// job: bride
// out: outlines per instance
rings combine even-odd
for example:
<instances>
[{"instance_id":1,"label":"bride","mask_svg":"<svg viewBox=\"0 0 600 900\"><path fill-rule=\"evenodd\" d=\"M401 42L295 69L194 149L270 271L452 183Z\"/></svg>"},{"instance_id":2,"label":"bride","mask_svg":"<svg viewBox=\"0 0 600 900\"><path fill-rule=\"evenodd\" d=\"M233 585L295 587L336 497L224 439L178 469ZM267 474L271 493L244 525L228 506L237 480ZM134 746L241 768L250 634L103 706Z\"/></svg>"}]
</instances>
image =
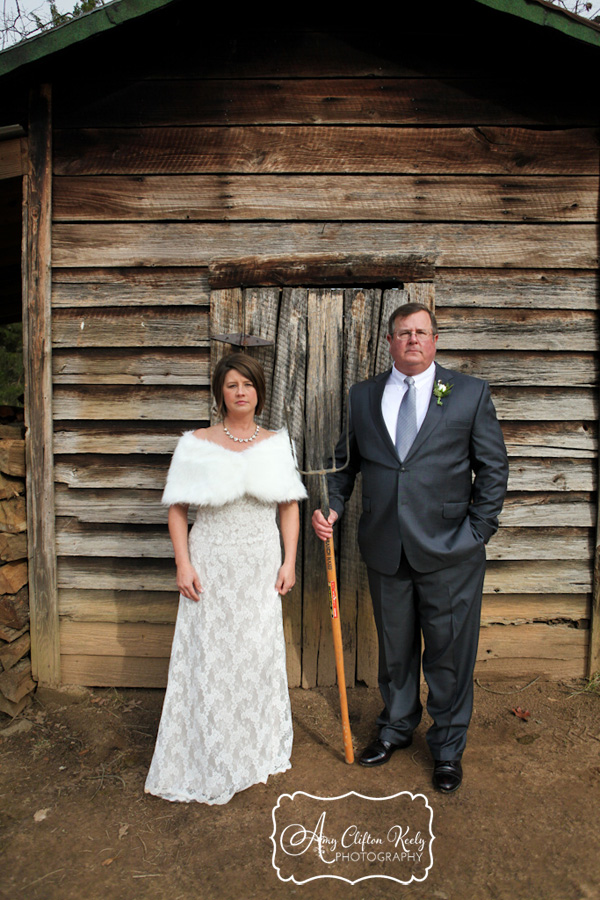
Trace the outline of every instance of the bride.
<instances>
[{"instance_id":1,"label":"bride","mask_svg":"<svg viewBox=\"0 0 600 900\"><path fill-rule=\"evenodd\" d=\"M162 502L169 506L168 523L174 550L180 599L171 655L168 682L154 755L144 790L168 800L226 803L235 793L291 767L292 727L285 663L285 651L280 598L294 586L299 522L298 501L307 495L297 472L286 430L270 433L255 422L265 403L265 382L261 366L247 354L233 353L220 360L213 375L212 389L221 424L185 433L178 442L170 466ZM187 506L198 505L197 518L188 537ZM277 510L283 546L283 562L276 520Z\"/></svg>"}]
</instances>

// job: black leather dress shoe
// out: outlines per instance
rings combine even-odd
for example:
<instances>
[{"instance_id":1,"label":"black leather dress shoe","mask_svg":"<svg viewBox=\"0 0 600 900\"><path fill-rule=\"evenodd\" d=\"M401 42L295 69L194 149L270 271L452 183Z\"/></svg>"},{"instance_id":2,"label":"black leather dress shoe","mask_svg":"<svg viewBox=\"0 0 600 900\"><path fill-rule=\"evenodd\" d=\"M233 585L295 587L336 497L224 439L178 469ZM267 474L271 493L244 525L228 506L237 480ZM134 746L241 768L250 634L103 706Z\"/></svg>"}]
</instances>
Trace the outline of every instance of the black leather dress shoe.
<instances>
[{"instance_id":1,"label":"black leather dress shoe","mask_svg":"<svg viewBox=\"0 0 600 900\"><path fill-rule=\"evenodd\" d=\"M372 767L384 764L389 760L395 750L407 748L412 744L412 738L408 738L401 743L391 743L385 740L377 739L367 746L359 758L359 764L368 767Z\"/></svg>"},{"instance_id":2,"label":"black leather dress shoe","mask_svg":"<svg viewBox=\"0 0 600 900\"><path fill-rule=\"evenodd\" d=\"M448 760L434 760L433 784L435 789L444 793L451 793L455 791L460 787L463 775L461 761L457 760L450 761Z\"/></svg>"}]
</instances>

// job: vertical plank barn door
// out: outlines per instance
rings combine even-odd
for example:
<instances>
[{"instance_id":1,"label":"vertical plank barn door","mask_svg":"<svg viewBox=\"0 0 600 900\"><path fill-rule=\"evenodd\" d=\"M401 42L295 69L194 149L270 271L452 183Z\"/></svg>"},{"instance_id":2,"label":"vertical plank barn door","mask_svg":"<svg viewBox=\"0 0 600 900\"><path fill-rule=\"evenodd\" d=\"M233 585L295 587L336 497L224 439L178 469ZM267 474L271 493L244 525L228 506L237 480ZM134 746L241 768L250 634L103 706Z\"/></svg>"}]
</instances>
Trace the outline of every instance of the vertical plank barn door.
<instances>
[{"instance_id":1,"label":"vertical plank barn door","mask_svg":"<svg viewBox=\"0 0 600 900\"><path fill-rule=\"evenodd\" d=\"M211 336L243 332L273 341L271 346L247 350L264 365L269 398L260 423L274 430L285 425L284 405L290 406L290 428L301 468L312 469L324 467L343 425L349 386L390 367L386 338L389 314L397 307L412 300L432 303L432 285L410 285L398 290L318 287L220 289L211 292ZM317 478L307 477L309 500L303 504L296 588L282 601L290 686L334 685L336 678L322 544L315 538L310 522L312 511L320 502ZM347 685L352 687L357 680L373 686L377 684L377 642L367 583L366 570L358 553L356 541L361 490L358 483L336 535L343 642ZM221 356L239 348L213 340L211 348L211 371Z\"/></svg>"}]
</instances>

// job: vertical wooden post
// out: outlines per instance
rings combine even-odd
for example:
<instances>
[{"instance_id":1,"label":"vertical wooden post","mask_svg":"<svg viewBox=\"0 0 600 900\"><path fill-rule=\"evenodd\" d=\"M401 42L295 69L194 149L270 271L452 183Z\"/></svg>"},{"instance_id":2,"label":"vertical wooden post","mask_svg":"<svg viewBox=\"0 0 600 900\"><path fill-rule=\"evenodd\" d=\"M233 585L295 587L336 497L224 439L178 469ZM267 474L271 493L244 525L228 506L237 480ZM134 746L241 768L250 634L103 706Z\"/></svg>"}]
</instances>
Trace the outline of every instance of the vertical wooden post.
<instances>
[{"instance_id":1,"label":"vertical wooden post","mask_svg":"<svg viewBox=\"0 0 600 900\"><path fill-rule=\"evenodd\" d=\"M25 398L29 582L33 676L41 683L54 686L60 682L60 664L55 541L52 424L51 331L51 232L52 144L51 89L49 85L41 85L31 90L29 116L29 150L27 174L24 179L22 266L24 342Z\"/></svg>"},{"instance_id":2,"label":"vertical wooden post","mask_svg":"<svg viewBox=\"0 0 600 900\"><path fill-rule=\"evenodd\" d=\"M593 565L592 598L590 614L590 635L587 672L589 679L600 670L600 452L596 461L598 483L596 501L597 513L595 547Z\"/></svg>"},{"instance_id":3,"label":"vertical wooden post","mask_svg":"<svg viewBox=\"0 0 600 900\"><path fill-rule=\"evenodd\" d=\"M588 662L588 677L591 678L596 672L600 671L600 513L598 517L596 539L596 544L594 558L591 612L589 653ZM598 494L598 501L600 504L600 488Z\"/></svg>"}]
</instances>

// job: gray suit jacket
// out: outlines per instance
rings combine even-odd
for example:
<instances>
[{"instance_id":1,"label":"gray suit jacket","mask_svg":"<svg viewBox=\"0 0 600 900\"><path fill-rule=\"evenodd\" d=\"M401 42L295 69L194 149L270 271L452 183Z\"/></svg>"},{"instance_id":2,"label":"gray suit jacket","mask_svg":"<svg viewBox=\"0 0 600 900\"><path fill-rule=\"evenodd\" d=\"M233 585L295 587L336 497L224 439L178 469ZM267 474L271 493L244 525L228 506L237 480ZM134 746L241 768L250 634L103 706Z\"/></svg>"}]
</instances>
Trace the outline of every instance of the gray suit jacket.
<instances>
[{"instance_id":1,"label":"gray suit jacket","mask_svg":"<svg viewBox=\"0 0 600 900\"><path fill-rule=\"evenodd\" d=\"M350 461L347 468L328 477L331 507L341 516L352 491L357 473L362 472L362 512L358 534L359 546L366 565L384 574L394 574L399 566L403 548L409 562L417 571L432 572L457 563L474 553L495 533L506 490L508 465L504 442L487 383L475 378L445 369L436 363L435 380L453 386L440 405L433 394L424 421L406 459L401 463L383 419L380 402L390 371L352 386L349 401L350 441ZM346 455L346 438L344 433L336 448L336 462L341 465Z\"/></svg>"}]
</instances>

